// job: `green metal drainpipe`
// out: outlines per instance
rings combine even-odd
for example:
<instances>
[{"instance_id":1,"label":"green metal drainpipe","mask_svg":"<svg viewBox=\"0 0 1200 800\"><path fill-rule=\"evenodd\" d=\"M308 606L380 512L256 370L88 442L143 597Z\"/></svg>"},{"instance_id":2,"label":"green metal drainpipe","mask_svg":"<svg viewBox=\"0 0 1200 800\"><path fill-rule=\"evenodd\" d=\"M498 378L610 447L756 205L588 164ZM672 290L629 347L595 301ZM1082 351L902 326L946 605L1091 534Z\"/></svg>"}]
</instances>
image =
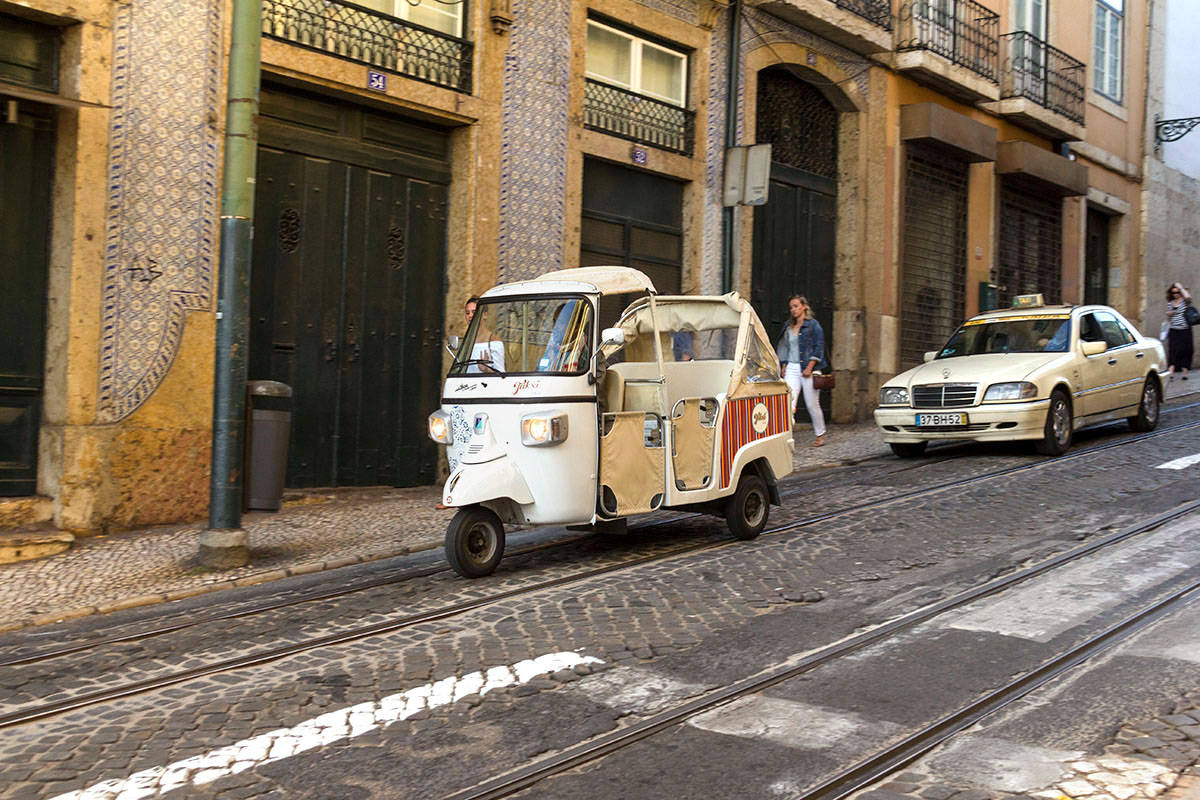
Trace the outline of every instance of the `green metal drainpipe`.
<instances>
[{"instance_id":1,"label":"green metal drainpipe","mask_svg":"<svg viewBox=\"0 0 1200 800\"><path fill-rule=\"evenodd\" d=\"M730 5L732 17L730 23L728 46L728 58L725 148L737 146L737 103L740 75L740 40L741 34L742 0L734 0ZM735 229L735 217L736 207L726 207L722 208L722 293L727 293L734 290L736 254Z\"/></svg>"},{"instance_id":2,"label":"green metal drainpipe","mask_svg":"<svg viewBox=\"0 0 1200 800\"><path fill-rule=\"evenodd\" d=\"M257 145L257 125L261 51L261 0L233 0L228 75L228 90L220 230L219 287L216 322L216 338L209 530L200 535L200 561L215 567L237 566L248 562L248 535L241 527L250 280Z\"/></svg>"}]
</instances>

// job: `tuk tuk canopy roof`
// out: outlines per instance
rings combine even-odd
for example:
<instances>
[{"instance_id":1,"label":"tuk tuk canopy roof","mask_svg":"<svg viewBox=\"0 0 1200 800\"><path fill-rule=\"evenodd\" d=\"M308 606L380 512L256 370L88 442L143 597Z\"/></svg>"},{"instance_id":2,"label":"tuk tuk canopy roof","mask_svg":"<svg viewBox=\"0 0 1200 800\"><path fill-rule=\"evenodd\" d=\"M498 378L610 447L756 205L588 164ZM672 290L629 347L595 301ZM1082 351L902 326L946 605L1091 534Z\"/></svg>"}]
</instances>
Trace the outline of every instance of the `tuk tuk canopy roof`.
<instances>
[{"instance_id":1,"label":"tuk tuk canopy roof","mask_svg":"<svg viewBox=\"0 0 1200 800\"><path fill-rule=\"evenodd\" d=\"M656 289L649 277L639 270L622 266L596 266L567 269L549 272L535 278L530 282L575 282L588 284L601 294L656 293Z\"/></svg>"}]
</instances>

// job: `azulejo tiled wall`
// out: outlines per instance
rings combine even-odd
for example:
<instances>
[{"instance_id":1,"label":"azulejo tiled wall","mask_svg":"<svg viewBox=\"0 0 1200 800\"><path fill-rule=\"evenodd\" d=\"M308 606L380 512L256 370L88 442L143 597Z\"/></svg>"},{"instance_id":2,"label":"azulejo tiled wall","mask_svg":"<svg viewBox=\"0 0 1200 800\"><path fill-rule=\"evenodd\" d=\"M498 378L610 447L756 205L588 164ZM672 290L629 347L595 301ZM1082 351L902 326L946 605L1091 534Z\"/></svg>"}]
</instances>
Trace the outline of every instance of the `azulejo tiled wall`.
<instances>
[{"instance_id":1,"label":"azulejo tiled wall","mask_svg":"<svg viewBox=\"0 0 1200 800\"><path fill-rule=\"evenodd\" d=\"M568 114L571 44L570 40L571 0L519 0L515 3L511 45L505 58L503 126L500 166L500 196L497 282L505 282L527 278L562 267L568 135Z\"/></svg>"},{"instance_id":2,"label":"azulejo tiled wall","mask_svg":"<svg viewBox=\"0 0 1200 800\"><path fill-rule=\"evenodd\" d=\"M135 411L158 387L175 358L187 312L212 308L220 143L219 102L222 71L222 0L136 0L118 6L113 34L113 76L106 219L107 228L103 284L98 418L102 422L116 422Z\"/></svg>"}]
</instances>

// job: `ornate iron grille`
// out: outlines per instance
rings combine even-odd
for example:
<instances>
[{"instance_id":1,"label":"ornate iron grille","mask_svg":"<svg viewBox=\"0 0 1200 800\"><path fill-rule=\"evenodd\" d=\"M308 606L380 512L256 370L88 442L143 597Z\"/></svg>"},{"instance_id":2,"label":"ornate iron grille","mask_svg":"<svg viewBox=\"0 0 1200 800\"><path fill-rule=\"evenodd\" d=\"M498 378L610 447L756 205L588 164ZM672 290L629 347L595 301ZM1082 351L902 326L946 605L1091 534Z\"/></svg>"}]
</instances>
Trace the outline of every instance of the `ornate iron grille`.
<instances>
[{"instance_id":1,"label":"ornate iron grille","mask_svg":"<svg viewBox=\"0 0 1200 800\"><path fill-rule=\"evenodd\" d=\"M442 86L466 93L471 92L473 45L469 42L360 7L330 0L263 0L262 27L263 35L373 66L417 80Z\"/></svg>"},{"instance_id":2,"label":"ornate iron grille","mask_svg":"<svg viewBox=\"0 0 1200 800\"><path fill-rule=\"evenodd\" d=\"M835 4L839 7L850 11L889 31L893 29L890 0L835 0Z\"/></svg>"},{"instance_id":3,"label":"ornate iron grille","mask_svg":"<svg viewBox=\"0 0 1200 800\"><path fill-rule=\"evenodd\" d=\"M837 180L837 156L838 115L836 110L817 89L783 69L768 69L759 74L756 142L772 144L771 159L832 180Z\"/></svg>"},{"instance_id":4,"label":"ornate iron grille","mask_svg":"<svg viewBox=\"0 0 1200 800\"><path fill-rule=\"evenodd\" d=\"M925 352L939 349L958 326L964 316L967 210L967 163L909 144L906 175L903 251L901 330L901 349L902 369L921 363Z\"/></svg>"},{"instance_id":5,"label":"ornate iron grille","mask_svg":"<svg viewBox=\"0 0 1200 800\"><path fill-rule=\"evenodd\" d=\"M1084 96L1085 64L1071 57L1024 31L1002 35L1005 50L1004 78L1002 82L1002 98L1025 97L1079 124L1084 124Z\"/></svg>"},{"instance_id":6,"label":"ornate iron grille","mask_svg":"<svg viewBox=\"0 0 1200 800\"><path fill-rule=\"evenodd\" d=\"M975 405L979 383L945 383L914 386L912 390L912 404L914 408L957 408Z\"/></svg>"},{"instance_id":7,"label":"ornate iron grille","mask_svg":"<svg viewBox=\"0 0 1200 800\"><path fill-rule=\"evenodd\" d=\"M644 144L691 156L694 150L694 112L677 106L591 79L586 79L584 115L585 127Z\"/></svg>"},{"instance_id":8,"label":"ornate iron grille","mask_svg":"<svg viewBox=\"0 0 1200 800\"><path fill-rule=\"evenodd\" d=\"M994 82L998 81L999 44L998 31L999 15L972 0L907 0L900 7L897 51L926 50L933 52Z\"/></svg>"},{"instance_id":9,"label":"ornate iron grille","mask_svg":"<svg viewBox=\"0 0 1200 800\"><path fill-rule=\"evenodd\" d=\"M1057 196L1048 196L1023 188L1016 180L1007 178L1001 181L1000 202L1000 240L997 282L999 308L1010 306L1014 295L1042 293L1047 304L1059 304L1062 297L1062 199Z\"/></svg>"}]
</instances>

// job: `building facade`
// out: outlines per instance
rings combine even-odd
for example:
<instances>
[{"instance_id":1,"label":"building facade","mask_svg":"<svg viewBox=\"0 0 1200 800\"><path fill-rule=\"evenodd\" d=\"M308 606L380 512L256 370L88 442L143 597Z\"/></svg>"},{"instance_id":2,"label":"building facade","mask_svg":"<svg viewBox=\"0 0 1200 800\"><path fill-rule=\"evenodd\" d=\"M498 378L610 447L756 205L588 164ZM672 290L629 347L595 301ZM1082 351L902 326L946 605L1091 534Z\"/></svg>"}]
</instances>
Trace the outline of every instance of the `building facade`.
<instances>
[{"instance_id":1,"label":"building facade","mask_svg":"<svg viewBox=\"0 0 1200 800\"><path fill-rule=\"evenodd\" d=\"M1145 232L1143 258L1146 268L1145 318L1148 329L1157 330L1165 318L1165 289L1177 280L1195 294L1200 288L1200 131L1194 131L1200 120L1200 105L1192 91L1200 77L1200 67L1191 56L1190 48L1200 35L1200 16L1192 4L1179 0L1151 0L1149 14L1149 80L1146 99L1143 223Z\"/></svg>"},{"instance_id":2,"label":"building facade","mask_svg":"<svg viewBox=\"0 0 1200 800\"><path fill-rule=\"evenodd\" d=\"M413 485L436 480L439 454L424 433L425 415L438 404L445 336L461 332L463 301L491 285L574 265L627 264L646 271L663 293L744 293L773 332L782 324L789 294L805 292L827 332L838 386L824 404L836 421L868 418L880 383L939 345L964 316L1034 290L1057 302L1109 301L1141 325L1148 318L1141 227L1146 75L1146 0L468 0L461 2L262 0L262 77L250 318L249 378L284 381L295 389L288 486ZM4 512L13 518L39 514L66 529L91 531L201 518L208 501L219 176L229 1L0 0L0 53L0 98L6 103L0 171L7 187L1 253L21 296L0 375ZM768 202L725 206L726 145L771 144Z\"/></svg>"}]
</instances>

